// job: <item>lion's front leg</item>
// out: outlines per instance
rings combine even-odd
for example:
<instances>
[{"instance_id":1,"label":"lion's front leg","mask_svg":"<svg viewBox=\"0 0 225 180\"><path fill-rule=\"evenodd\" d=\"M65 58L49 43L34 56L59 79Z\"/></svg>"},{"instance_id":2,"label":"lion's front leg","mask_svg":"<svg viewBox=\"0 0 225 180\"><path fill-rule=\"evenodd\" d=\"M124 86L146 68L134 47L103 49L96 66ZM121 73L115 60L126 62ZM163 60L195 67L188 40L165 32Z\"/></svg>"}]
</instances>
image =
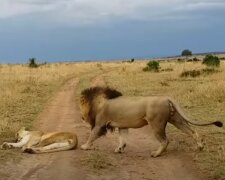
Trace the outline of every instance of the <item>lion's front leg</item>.
<instances>
[{"instance_id":1,"label":"lion's front leg","mask_svg":"<svg viewBox=\"0 0 225 180\"><path fill-rule=\"evenodd\" d=\"M91 147L94 141L98 138L100 133L99 133L101 129L101 127L97 126L95 126L92 130L88 139L86 143L81 146L81 149L85 150L89 150Z\"/></svg>"},{"instance_id":2,"label":"lion's front leg","mask_svg":"<svg viewBox=\"0 0 225 180\"><path fill-rule=\"evenodd\" d=\"M128 131L128 129L124 128L126 129L123 129L119 128L119 144L117 148L115 150L116 153L120 153L124 152L125 146L126 148L126 143Z\"/></svg>"}]
</instances>

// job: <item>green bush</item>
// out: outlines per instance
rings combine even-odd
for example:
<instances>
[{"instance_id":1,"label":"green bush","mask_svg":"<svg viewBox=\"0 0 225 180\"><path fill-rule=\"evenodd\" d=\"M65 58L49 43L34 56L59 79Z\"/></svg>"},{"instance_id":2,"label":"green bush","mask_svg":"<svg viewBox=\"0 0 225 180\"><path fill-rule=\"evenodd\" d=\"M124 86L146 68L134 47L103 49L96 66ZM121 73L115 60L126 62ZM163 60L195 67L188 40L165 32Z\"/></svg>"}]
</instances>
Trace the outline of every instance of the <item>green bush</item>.
<instances>
[{"instance_id":1,"label":"green bush","mask_svg":"<svg viewBox=\"0 0 225 180\"><path fill-rule=\"evenodd\" d=\"M34 58L30 58L29 61L29 67L32 68L37 68L38 66L37 62L36 64L36 59Z\"/></svg>"},{"instance_id":2,"label":"green bush","mask_svg":"<svg viewBox=\"0 0 225 180\"><path fill-rule=\"evenodd\" d=\"M219 67L220 65L220 59L216 56L210 55L206 55L204 59L203 60L202 64L205 64L206 66L213 67Z\"/></svg>"},{"instance_id":3,"label":"green bush","mask_svg":"<svg viewBox=\"0 0 225 180\"><path fill-rule=\"evenodd\" d=\"M150 61L146 64L148 65L144 68L143 67L143 71L150 71L159 72L160 66L158 61Z\"/></svg>"}]
</instances>

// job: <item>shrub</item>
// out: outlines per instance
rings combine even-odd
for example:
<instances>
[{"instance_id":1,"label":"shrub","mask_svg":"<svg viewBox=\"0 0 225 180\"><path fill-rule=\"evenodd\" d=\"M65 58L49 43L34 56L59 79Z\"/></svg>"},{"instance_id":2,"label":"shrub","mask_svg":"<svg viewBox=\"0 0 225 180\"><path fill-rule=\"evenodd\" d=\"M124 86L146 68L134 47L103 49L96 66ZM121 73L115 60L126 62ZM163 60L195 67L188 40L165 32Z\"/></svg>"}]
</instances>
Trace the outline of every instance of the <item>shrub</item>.
<instances>
[{"instance_id":1,"label":"shrub","mask_svg":"<svg viewBox=\"0 0 225 180\"><path fill-rule=\"evenodd\" d=\"M219 67L220 65L220 59L216 56L210 55L206 55L204 59L203 60L202 64L205 64L206 66L213 67Z\"/></svg>"},{"instance_id":2,"label":"shrub","mask_svg":"<svg viewBox=\"0 0 225 180\"><path fill-rule=\"evenodd\" d=\"M196 77L201 75L201 71L199 70L192 70L188 71L183 71L180 76L183 77Z\"/></svg>"},{"instance_id":3,"label":"shrub","mask_svg":"<svg viewBox=\"0 0 225 180\"><path fill-rule=\"evenodd\" d=\"M180 62L185 62L184 59L180 58L178 58L177 61Z\"/></svg>"},{"instance_id":4,"label":"shrub","mask_svg":"<svg viewBox=\"0 0 225 180\"><path fill-rule=\"evenodd\" d=\"M203 74L211 74L219 72L217 69L211 68L204 68L206 69L202 69Z\"/></svg>"},{"instance_id":5,"label":"shrub","mask_svg":"<svg viewBox=\"0 0 225 180\"><path fill-rule=\"evenodd\" d=\"M197 77L201 75L207 75L212 74L220 72L219 71L213 68L204 68L206 69L197 70L183 71L180 76L181 77Z\"/></svg>"},{"instance_id":6,"label":"shrub","mask_svg":"<svg viewBox=\"0 0 225 180\"><path fill-rule=\"evenodd\" d=\"M150 61L147 63L147 67L143 68L143 71L150 71L159 72L160 66L159 67L159 62L157 61Z\"/></svg>"},{"instance_id":7,"label":"shrub","mask_svg":"<svg viewBox=\"0 0 225 180\"><path fill-rule=\"evenodd\" d=\"M38 66L37 62L36 64L36 59L34 58L30 58L29 61L29 67L33 68L37 68Z\"/></svg>"},{"instance_id":8,"label":"shrub","mask_svg":"<svg viewBox=\"0 0 225 180\"><path fill-rule=\"evenodd\" d=\"M168 72L173 71L173 68L164 68L166 69L162 69L161 71L164 71Z\"/></svg>"},{"instance_id":9,"label":"shrub","mask_svg":"<svg viewBox=\"0 0 225 180\"><path fill-rule=\"evenodd\" d=\"M141 70L145 71L149 71L149 70L148 66L145 67Z\"/></svg>"},{"instance_id":10,"label":"shrub","mask_svg":"<svg viewBox=\"0 0 225 180\"><path fill-rule=\"evenodd\" d=\"M200 61L200 59L199 59L195 57L194 56L193 61Z\"/></svg>"}]
</instances>

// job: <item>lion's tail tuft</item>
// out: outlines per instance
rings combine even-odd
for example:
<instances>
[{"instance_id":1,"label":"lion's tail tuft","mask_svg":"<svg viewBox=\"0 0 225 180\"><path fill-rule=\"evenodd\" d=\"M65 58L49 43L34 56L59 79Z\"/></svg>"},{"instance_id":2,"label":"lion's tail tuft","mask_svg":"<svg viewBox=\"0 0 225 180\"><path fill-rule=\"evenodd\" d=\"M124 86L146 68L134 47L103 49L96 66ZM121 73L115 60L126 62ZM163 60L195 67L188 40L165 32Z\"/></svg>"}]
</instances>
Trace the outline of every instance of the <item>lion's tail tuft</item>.
<instances>
[{"instance_id":1,"label":"lion's tail tuft","mask_svg":"<svg viewBox=\"0 0 225 180\"><path fill-rule=\"evenodd\" d=\"M223 123L220 121L216 121L212 123L214 124L214 125L218 127L223 127Z\"/></svg>"}]
</instances>

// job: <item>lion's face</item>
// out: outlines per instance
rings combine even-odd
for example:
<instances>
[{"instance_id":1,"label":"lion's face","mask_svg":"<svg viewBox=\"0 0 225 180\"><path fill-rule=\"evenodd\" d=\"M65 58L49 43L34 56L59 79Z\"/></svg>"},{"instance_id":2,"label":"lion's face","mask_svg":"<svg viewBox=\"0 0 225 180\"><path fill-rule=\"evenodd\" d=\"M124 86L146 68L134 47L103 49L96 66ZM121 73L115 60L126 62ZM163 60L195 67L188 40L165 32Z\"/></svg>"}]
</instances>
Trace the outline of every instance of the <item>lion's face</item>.
<instances>
[{"instance_id":1,"label":"lion's face","mask_svg":"<svg viewBox=\"0 0 225 180\"><path fill-rule=\"evenodd\" d=\"M81 96L80 103L80 107L82 120L86 122L89 122L89 115L88 117L90 109L89 106L88 102L82 97Z\"/></svg>"}]
</instances>

